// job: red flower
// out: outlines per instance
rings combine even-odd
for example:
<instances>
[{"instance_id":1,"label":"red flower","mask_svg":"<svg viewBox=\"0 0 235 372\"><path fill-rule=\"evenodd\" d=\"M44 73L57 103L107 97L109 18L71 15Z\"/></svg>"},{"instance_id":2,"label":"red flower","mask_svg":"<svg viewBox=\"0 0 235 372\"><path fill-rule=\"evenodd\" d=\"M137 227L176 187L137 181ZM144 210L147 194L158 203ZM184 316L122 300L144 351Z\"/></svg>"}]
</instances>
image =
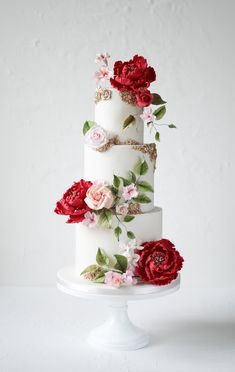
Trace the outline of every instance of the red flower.
<instances>
[{"instance_id":1,"label":"red flower","mask_svg":"<svg viewBox=\"0 0 235 372\"><path fill-rule=\"evenodd\" d=\"M152 284L159 285L163 285L168 284L172 281L177 278L178 272L182 267L183 263L183 259L170 241L166 239L162 239L158 241L154 241L146 242L142 244L144 250L138 250L138 254L140 255L136 268L136 275L140 276L143 281Z\"/></svg>"},{"instance_id":2,"label":"red flower","mask_svg":"<svg viewBox=\"0 0 235 372\"><path fill-rule=\"evenodd\" d=\"M75 182L72 187L69 188L64 194L62 199L56 203L55 213L62 215L69 215L69 220L68 218L67 223L77 223L83 221L85 213L90 210L90 209L84 200L86 196L86 193L89 187L92 186L92 182L81 179L79 182Z\"/></svg>"},{"instance_id":3,"label":"red flower","mask_svg":"<svg viewBox=\"0 0 235 372\"><path fill-rule=\"evenodd\" d=\"M149 106L152 102L153 100L153 96L150 92L150 91L146 89L144 90L140 89L136 94L136 105L140 107L145 107Z\"/></svg>"},{"instance_id":4,"label":"red flower","mask_svg":"<svg viewBox=\"0 0 235 372\"><path fill-rule=\"evenodd\" d=\"M154 69L148 65L147 60L141 56L136 55L130 60L125 62L119 61L115 62L114 67L114 77L110 79L111 85L120 91L125 91L125 90L134 92L140 88L148 88L151 82L156 81L156 75Z\"/></svg>"}]
</instances>

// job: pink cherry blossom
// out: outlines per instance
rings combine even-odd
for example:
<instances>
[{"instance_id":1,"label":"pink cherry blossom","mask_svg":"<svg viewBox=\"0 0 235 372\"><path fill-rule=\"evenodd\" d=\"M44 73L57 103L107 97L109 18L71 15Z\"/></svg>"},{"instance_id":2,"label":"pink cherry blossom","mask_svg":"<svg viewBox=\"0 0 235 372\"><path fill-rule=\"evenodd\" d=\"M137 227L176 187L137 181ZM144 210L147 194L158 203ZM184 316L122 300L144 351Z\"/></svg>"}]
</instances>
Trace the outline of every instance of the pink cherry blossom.
<instances>
[{"instance_id":1,"label":"pink cherry blossom","mask_svg":"<svg viewBox=\"0 0 235 372\"><path fill-rule=\"evenodd\" d=\"M100 63L106 66L108 65L108 60L110 57L110 56L107 52L105 53L101 53L97 54L95 59L95 63Z\"/></svg>"},{"instance_id":2,"label":"pink cherry blossom","mask_svg":"<svg viewBox=\"0 0 235 372\"><path fill-rule=\"evenodd\" d=\"M99 70L95 72L95 78L97 82L102 82L106 80L110 79L111 75L111 71L105 66L101 66Z\"/></svg>"},{"instance_id":3,"label":"pink cherry blossom","mask_svg":"<svg viewBox=\"0 0 235 372\"><path fill-rule=\"evenodd\" d=\"M94 228L98 223L98 219L96 214L93 212L87 211L89 212L86 212L84 216L86 218L83 221L84 224L90 228Z\"/></svg>"},{"instance_id":4,"label":"pink cherry blossom","mask_svg":"<svg viewBox=\"0 0 235 372\"><path fill-rule=\"evenodd\" d=\"M146 108L145 109L142 115L139 116L143 119L144 122L150 123L148 122L153 122L154 120L154 116L152 112L152 109L148 107Z\"/></svg>"},{"instance_id":5,"label":"pink cherry blossom","mask_svg":"<svg viewBox=\"0 0 235 372\"><path fill-rule=\"evenodd\" d=\"M138 279L134 278L134 274L133 271L129 270L126 271L126 272L122 274L122 277L124 284L129 285L133 285L137 284L137 280Z\"/></svg>"},{"instance_id":6,"label":"pink cherry blossom","mask_svg":"<svg viewBox=\"0 0 235 372\"><path fill-rule=\"evenodd\" d=\"M109 272L105 273L105 284L117 287L120 287L122 285L123 281L122 274L112 271L107 271Z\"/></svg>"},{"instance_id":7,"label":"pink cherry blossom","mask_svg":"<svg viewBox=\"0 0 235 372\"><path fill-rule=\"evenodd\" d=\"M136 186L133 183L125 187L123 187L123 191L122 195L125 200L130 200L135 197L137 197L138 193Z\"/></svg>"}]
</instances>

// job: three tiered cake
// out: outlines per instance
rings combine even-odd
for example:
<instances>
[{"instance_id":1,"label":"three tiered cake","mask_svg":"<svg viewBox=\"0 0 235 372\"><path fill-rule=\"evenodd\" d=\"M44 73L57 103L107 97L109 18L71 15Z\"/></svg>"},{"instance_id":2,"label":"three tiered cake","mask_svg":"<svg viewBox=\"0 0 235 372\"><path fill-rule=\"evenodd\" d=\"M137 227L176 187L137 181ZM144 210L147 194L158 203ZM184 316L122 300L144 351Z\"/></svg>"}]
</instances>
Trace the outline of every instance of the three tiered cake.
<instances>
[{"instance_id":1,"label":"three tiered cake","mask_svg":"<svg viewBox=\"0 0 235 372\"><path fill-rule=\"evenodd\" d=\"M176 278L182 266L183 259L170 241L162 238L162 209L154 206L154 174L156 166L157 151L155 143L143 144L144 124L155 131L155 140L160 141L158 122L164 115L166 111L165 101L158 94L150 92L148 88L156 78L156 74L153 68L149 66L146 59L140 56L136 55L128 62L115 61L112 75L108 65L109 55L106 53L97 55L96 60L99 68L95 75L97 83L97 89L95 95L95 116L94 121L88 119L83 126L83 133L85 141L84 179L74 183L65 193L54 209L56 213L69 216L68 223L76 223L76 270L85 279L118 287L122 285L131 285L143 282L159 285L167 284ZM153 112L149 106L152 105L158 106ZM176 128L172 123L167 127Z\"/></svg>"}]
</instances>

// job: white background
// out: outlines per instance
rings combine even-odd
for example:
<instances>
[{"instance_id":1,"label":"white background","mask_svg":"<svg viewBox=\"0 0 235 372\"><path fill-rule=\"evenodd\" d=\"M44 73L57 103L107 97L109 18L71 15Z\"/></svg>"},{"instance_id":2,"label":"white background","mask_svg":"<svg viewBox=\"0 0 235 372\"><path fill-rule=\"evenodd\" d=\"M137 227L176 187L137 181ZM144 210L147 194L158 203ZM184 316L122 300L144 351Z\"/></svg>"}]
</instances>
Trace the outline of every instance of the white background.
<instances>
[{"instance_id":1,"label":"white background","mask_svg":"<svg viewBox=\"0 0 235 372\"><path fill-rule=\"evenodd\" d=\"M185 258L182 287L235 287L234 207L234 155L235 115L234 75L235 55L233 46L235 1L151 0L120 1L36 0L6 1L0 0L0 87L1 161L0 224L1 228L0 281L1 285L55 285L56 270L73 262L75 245L74 226L65 224L65 218L55 215L53 211L56 202L70 185L83 176L83 141L81 130L84 119L92 119L94 111L93 96L95 86L93 76L95 68L94 57L97 52L108 51L112 57L112 62L118 59L127 60L136 53L143 54L157 70L158 78L153 88L168 101L168 113L165 120L176 123L178 130L163 129L161 135L162 139L158 149L159 156L156 178L156 204L164 208L164 236L172 240Z\"/></svg>"}]
</instances>

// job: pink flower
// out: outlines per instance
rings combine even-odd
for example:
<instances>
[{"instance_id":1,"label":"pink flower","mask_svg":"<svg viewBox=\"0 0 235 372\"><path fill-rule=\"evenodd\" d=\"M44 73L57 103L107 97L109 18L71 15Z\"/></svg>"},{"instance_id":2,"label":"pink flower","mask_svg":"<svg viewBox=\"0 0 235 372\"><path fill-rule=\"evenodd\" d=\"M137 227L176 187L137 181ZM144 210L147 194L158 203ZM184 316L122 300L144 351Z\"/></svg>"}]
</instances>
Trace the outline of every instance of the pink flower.
<instances>
[{"instance_id":1,"label":"pink flower","mask_svg":"<svg viewBox=\"0 0 235 372\"><path fill-rule=\"evenodd\" d=\"M103 146L107 141L107 137L106 132L101 126L97 125L95 125L88 130L85 136L85 141L87 145L93 148L98 148Z\"/></svg>"},{"instance_id":2,"label":"pink flower","mask_svg":"<svg viewBox=\"0 0 235 372\"><path fill-rule=\"evenodd\" d=\"M133 271L129 270L126 271L126 272L122 274L123 283L127 285L133 285L137 284L137 280L138 279L134 278L134 274Z\"/></svg>"},{"instance_id":3,"label":"pink flower","mask_svg":"<svg viewBox=\"0 0 235 372\"><path fill-rule=\"evenodd\" d=\"M112 193L107 186L106 186L102 183L99 184L93 184L87 191L86 195L85 202L91 209L95 210L99 210L105 208L110 209L114 201Z\"/></svg>"},{"instance_id":4,"label":"pink flower","mask_svg":"<svg viewBox=\"0 0 235 372\"><path fill-rule=\"evenodd\" d=\"M152 112L152 109L148 107L148 108L145 109L142 115L139 116L143 119L144 122L150 123L148 122L153 122L154 120L154 116Z\"/></svg>"},{"instance_id":5,"label":"pink flower","mask_svg":"<svg viewBox=\"0 0 235 372\"><path fill-rule=\"evenodd\" d=\"M105 66L101 66L99 70L95 72L95 78L97 82L102 82L109 79L111 77L111 73L109 69L107 69L109 68Z\"/></svg>"},{"instance_id":6,"label":"pink flower","mask_svg":"<svg viewBox=\"0 0 235 372\"><path fill-rule=\"evenodd\" d=\"M128 203L122 203L124 204L117 205L116 208L116 213L124 216L127 215L128 211Z\"/></svg>"},{"instance_id":7,"label":"pink flower","mask_svg":"<svg viewBox=\"0 0 235 372\"><path fill-rule=\"evenodd\" d=\"M123 187L123 191L122 195L125 200L130 200L135 197L137 197L138 193L136 186L133 183L125 187Z\"/></svg>"},{"instance_id":8,"label":"pink flower","mask_svg":"<svg viewBox=\"0 0 235 372\"><path fill-rule=\"evenodd\" d=\"M111 285L116 287L120 287L123 282L122 274L116 272L110 271L109 271L105 273L105 284Z\"/></svg>"},{"instance_id":9,"label":"pink flower","mask_svg":"<svg viewBox=\"0 0 235 372\"><path fill-rule=\"evenodd\" d=\"M103 65L107 66L108 64L108 60L110 57L110 56L107 52L105 53L101 53L97 54L95 59L95 63L101 63Z\"/></svg>"},{"instance_id":10,"label":"pink flower","mask_svg":"<svg viewBox=\"0 0 235 372\"><path fill-rule=\"evenodd\" d=\"M97 225L98 221L97 215L93 212L88 212L84 214L85 219L83 221L84 224L90 228L94 228Z\"/></svg>"}]
</instances>

